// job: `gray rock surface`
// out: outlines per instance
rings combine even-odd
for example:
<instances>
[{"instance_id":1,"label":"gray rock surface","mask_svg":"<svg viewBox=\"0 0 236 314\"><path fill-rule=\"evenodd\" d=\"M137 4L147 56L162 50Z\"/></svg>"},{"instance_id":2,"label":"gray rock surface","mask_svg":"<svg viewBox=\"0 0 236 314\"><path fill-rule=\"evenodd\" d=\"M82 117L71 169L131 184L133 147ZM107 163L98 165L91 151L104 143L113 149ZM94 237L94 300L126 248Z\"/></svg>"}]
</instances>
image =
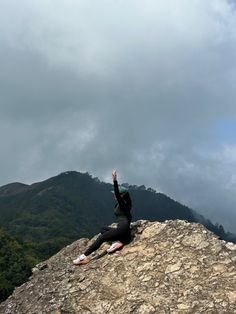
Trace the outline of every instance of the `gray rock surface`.
<instances>
[{"instance_id":1,"label":"gray rock surface","mask_svg":"<svg viewBox=\"0 0 236 314\"><path fill-rule=\"evenodd\" d=\"M128 313L146 313L170 314L185 313L193 314L201 313L208 314L212 313L227 314L236 313L236 245L219 240L216 236L201 225L178 220L162 222L136 221L132 226L134 240L120 251L96 259L109 245L105 244L98 250L89 264L82 266L72 266L72 260L79 254L95 239L81 239L66 247L46 261L36 266L29 281L16 289L8 299L0 305L0 314L52 314L107 313L111 314Z\"/></svg>"}]
</instances>

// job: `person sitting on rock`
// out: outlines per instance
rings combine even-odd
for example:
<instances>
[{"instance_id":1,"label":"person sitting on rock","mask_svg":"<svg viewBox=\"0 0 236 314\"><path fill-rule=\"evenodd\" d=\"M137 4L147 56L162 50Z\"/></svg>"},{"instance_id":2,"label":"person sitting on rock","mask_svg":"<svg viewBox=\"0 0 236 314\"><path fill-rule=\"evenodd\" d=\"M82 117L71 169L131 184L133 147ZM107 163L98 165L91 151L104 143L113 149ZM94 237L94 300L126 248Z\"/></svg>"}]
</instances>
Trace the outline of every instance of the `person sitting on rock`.
<instances>
[{"instance_id":1,"label":"person sitting on rock","mask_svg":"<svg viewBox=\"0 0 236 314\"><path fill-rule=\"evenodd\" d=\"M129 242L130 238L130 225L132 217L131 212L132 203L129 192L126 188L122 186L118 186L117 178L117 174L116 170L113 170L112 175L113 182L114 186L114 194L117 201L114 210L117 222L117 227L115 228L110 227L106 226L101 229L101 233L92 245L81 255L77 259L73 260L73 265L78 265L87 264L90 260L88 256L100 247L102 243L107 242L113 242L111 246L107 250L108 253L112 253L119 249L123 247L125 243Z\"/></svg>"}]
</instances>

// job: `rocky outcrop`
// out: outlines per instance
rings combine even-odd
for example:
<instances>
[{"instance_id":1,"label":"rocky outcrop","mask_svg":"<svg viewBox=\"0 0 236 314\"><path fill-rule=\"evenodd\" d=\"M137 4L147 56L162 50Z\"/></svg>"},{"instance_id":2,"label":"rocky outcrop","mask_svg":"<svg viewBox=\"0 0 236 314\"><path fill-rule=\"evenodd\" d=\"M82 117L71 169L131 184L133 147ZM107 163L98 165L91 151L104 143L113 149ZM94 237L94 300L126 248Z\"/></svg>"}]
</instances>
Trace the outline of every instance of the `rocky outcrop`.
<instances>
[{"instance_id":1,"label":"rocky outcrop","mask_svg":"<svg viewBox=\"0 0 236 314\"><path fill-rule=\"evenodd\" d=\"M132 242L116 253L109 255L103 253L109 244L104 244L96 253L89 264L82 266L72 266L72 260L88 246L93 239L80 239L65 248L45 262L41 263L34 268L32 276L28 282L15 289L14 293L4 302L0 306L0 314L44 314L113 313L156 313L160 314L173 313L202 313L206 314L211 313L227 314L236 313L236 245L220 240L212 233L199 224L176 220L162 223L156 222L140 221L133 223L132 230L134 237Z\"/></svg>"}]
</instances>

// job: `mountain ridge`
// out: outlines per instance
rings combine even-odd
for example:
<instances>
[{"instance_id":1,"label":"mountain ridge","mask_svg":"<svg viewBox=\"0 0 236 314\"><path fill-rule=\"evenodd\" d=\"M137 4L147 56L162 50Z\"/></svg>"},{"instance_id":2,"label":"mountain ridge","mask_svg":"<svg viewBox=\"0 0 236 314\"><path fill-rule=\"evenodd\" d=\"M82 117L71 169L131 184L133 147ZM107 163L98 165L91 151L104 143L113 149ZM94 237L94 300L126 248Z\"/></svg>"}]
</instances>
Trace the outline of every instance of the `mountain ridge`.
<instances>
[{"instance_id":1,"label":"mountain ridge","mask_svg":"<svg viewBox=\"0 0 236 314\"><path fill-rule=\"evenodd\" d=\"M4 185L0 187L0 197L12 195L14 195L21 192L26 191L29 186L29 185L22 183L18 182L14 182L12 183L11 183Z\"/></svg>"},{"instance_id":2,"label":"mountain ridge","mask_svg":"<svg viewBox=\"0 0 236 314\"><path fill-rule=\"evenodd\" d=\"M13 212L12 216L19 216L19 212L18 208L23 211L30 210L37 207L44 212L48 206L43 200L39 200L40 197L48 198L48 203L51 202L51 207L59 207L53 203L57 197L57 202L63 202L62 197L67 203L71 203L73 207L78 207L77 211L82 209L77 204L82 200L86 208L85 202L89 203L90 207L96 207L98 203L100 212L107 217L104 222L106 224L112 222L113 218L112 214L108 212L108 207L113 208L112 199L109 192L112 190L112 184L101 182L98 178L94 178L88 173L82 173L74 171L67 171L45 180L28 185L21 183L14 183L5 185L0 187L0 212L1 216L0 221L4 222L4 212L3 207L7 207L9 211L7 214L7 223L12 219L9 212ZM211 221L190 208L179 203L162 193L157 192L151 188L146 189L144 185L140 186L123 184L128 187L134 199L134 220L142 219L157 220L162 221L166 219L183 219L204 224L211 231L217 230L219 236L223 239L227 240L227 235L230 241L236 242L236 236L231 233L226 233L222 225L213 225ZM91 236L97 230L93 229L89 234L84 233L85 236ZM16 199L15 204L15 210L8 204L14 202L14 198ZM98 229L102 221L96 223ZM21 196L25 198L22 206ZM67 209L68 204L61 204ZM102 207L106 208L106 214L102 208ZM18 237L16 233L11 235ZM74 193L72 196L71 189ZM79 197L75 196L79 193ZM6 202L10 198L10 202Z\"/></svg>"}]
</instances>

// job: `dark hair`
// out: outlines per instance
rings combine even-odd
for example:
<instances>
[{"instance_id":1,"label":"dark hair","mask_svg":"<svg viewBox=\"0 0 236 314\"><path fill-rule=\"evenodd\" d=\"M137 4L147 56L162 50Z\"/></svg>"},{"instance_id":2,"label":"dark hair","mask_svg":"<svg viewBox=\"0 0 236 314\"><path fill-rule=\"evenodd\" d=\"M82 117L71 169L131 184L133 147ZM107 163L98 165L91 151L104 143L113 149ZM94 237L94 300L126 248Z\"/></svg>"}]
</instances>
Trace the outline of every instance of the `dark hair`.
<instances>
[{"instance_id":1,"label":"dark hair","mask_svg":"<svg viewBox=\"0 0 236 314\"><path fill-rule=\"evenodd\" d=\"M130 206L131 209L132 206L132 202L129 192L125 192L127 193L123 194L123 198L126 203L126 204Z\"/></svg>"}]
</instances>

